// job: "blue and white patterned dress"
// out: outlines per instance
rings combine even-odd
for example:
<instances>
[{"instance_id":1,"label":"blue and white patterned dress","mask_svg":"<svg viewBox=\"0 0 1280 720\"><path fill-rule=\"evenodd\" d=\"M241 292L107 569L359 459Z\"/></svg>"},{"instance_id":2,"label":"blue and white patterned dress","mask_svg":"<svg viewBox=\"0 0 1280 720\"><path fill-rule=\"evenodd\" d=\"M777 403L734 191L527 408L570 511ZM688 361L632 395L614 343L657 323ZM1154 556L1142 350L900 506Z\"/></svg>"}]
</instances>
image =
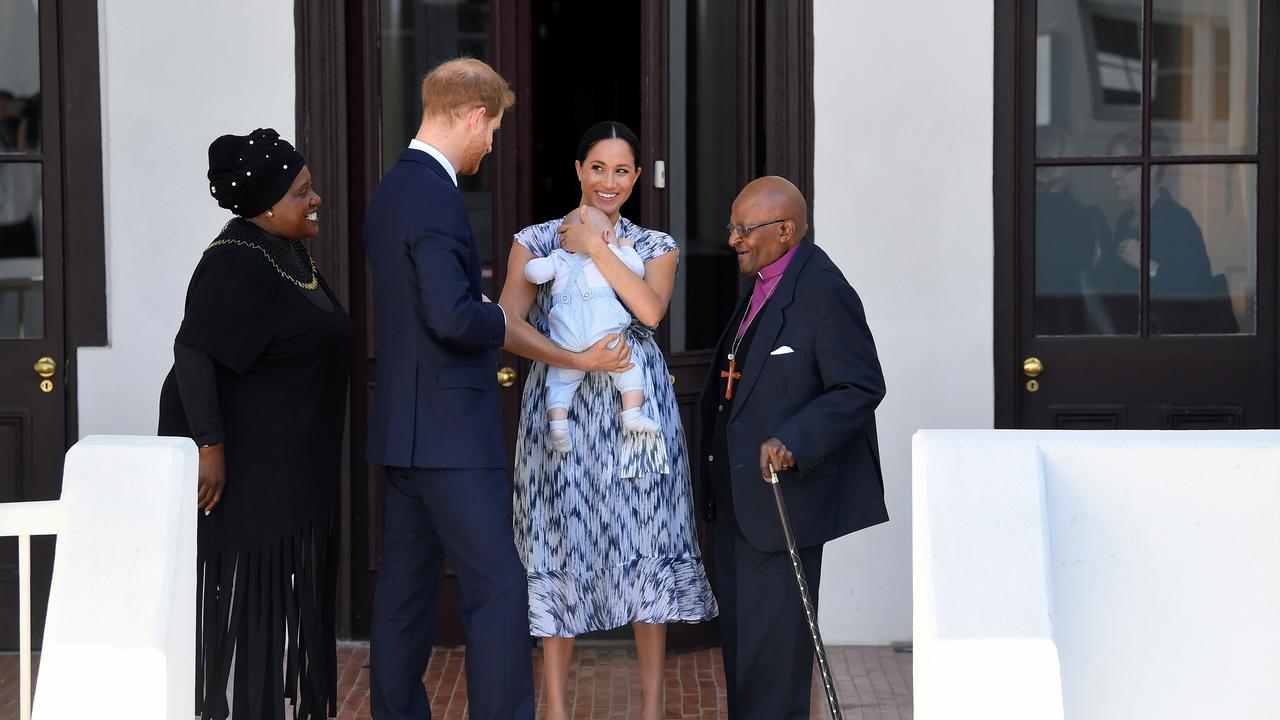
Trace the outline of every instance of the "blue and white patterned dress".
<instances>
[{"instance_id":1,"label":"blue and white patterned dress","mask_svg":"<svg viewBox=\"0 0 1280 720\"><path fill-rule=\"evenodd\" d=\"M695 532L690 473L683 428L665 360L647 328L635 322L627 332L634 364L645 372L644 414L661 423L660 435L624 433L619 420L620 398L606 372L588 372L572 403L569 414L572 449L567 455L552 451L546 409L546 364L536 361L524 386L521 424L517 439L514 484L514 527L516 544L528 573L531 635L542 637L570 637L633 623L701 622L715 617L719 611L706 577ZM636 252L646 262L678 248L669 235L639 227L622 217L615 228L616 236L634 239ZM520 230L514 239L539 258L559 248L558 219ZM547 336L550 284L540 287L528 321Z\"/></svg>"}]
</instances>

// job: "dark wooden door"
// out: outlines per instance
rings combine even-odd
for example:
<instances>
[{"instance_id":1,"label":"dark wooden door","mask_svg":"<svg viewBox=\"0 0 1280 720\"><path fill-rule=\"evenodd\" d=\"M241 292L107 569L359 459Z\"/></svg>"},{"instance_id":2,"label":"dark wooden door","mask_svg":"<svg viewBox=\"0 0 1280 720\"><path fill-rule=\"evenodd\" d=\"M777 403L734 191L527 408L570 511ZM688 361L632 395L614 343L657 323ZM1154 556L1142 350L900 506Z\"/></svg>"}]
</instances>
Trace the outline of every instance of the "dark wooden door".
<instances>
[{"instance_id":1,"label":"dark wooden door","mask_svg":"<svg viewBox=\"0 0 1280 720\"><path fill-rule=\"evenodd\" d=\"M513 233L528 224L564 214L581 197L573 167L579 137L588 125L605 118L624 121L640 134L642 177L623 214L643 225L669 231L681 246L681 267L669 312L658 333L675 384L691 457L699 455L695 406L720 330L731 313L740 289L735 260L725 241L723 226L738 188L752 177L769 172L791 176L806 192L811 191L811 102L808 35L810 3L796 3L791 13L767 2L715 3L656 0L593 6L589 14L572 4L537 0L471 0L455 3L348 3L345 19L348 147L350 156L350 283L357 344L352 401L352 489L350 495L351 633L366 637L380 551L382 488L381 468L364 465L364 442L377 353L366 264L359 236L365 210L379 176L416 130L420 117L416 83L435 62L464 52L492 63L512 85L517 98L478 177L462 180L483 262L486 293L495 298L504 280ZM510 453L514 445L528 360L503 353L499 367L512 370L516 381L502 390L504 426ZM462 642L456 584L446 569L441 595L440 642ZM675 650L715 644L715 623L671 626L669 645ZM711 572L710 539L699 518L698 529ZM786 110L764 100L776 97L795 102ZM609 42L600 41L601 27L609 28ZM625 628L606 636L629 637Z\"/></svg>"},{"instance_id":2,"label":"dark wooden door","mask_svg":"<svg viewBox=\"0 0 1280 720\"><path fill-rule=\"evenodd\" d=\"M514 232L532 222L563 214L579 200L573 166L578 138L587 125L605 118L622 120L641 133L646 174L624 213L649 227L667 228L666 183L654 183L650 174L657 162L667 162L668 105L665 46L668 19L666 0L604 6L586 15L564 4L523 0L480 0L446 5L394 4L349 9L347 17L352 163L351 237L358 238L363 209L378 178L416 129L421 115L414 89L422 74L438 61L464 52L492 63L512 84L518 98L496 138L494 151L476 178L462 180L482 258L486 292L495 298L505 278L505 265ZM353 465L352 518L352 634L366 636L380 550L382 487L381 467L365 466L362 459L377 351L365 258L357 239L351 251L353 316L357 317L357 351L352 410ZM512 453L529 361L503 352L499 368L512 370L516 381L502 390L504 430ZM610 63L584 62L584 39L598 26L639 29L638 40L610 53ZM691 423L693 402L706 367L704 355L673 357L673 376L680 378L682 414ZM455 580L446 568L441 591L439 641L456 644L463 639ZM709 644L714 636L714 627L673 632L673 647ZM689 305L703 310L693 316L706 324L706 305L694 301ZM670 333L663 333L664 346L670 347Z\"/></svg>"},{"instance_id":3,"label":"dark wooden door","mask_svg":"<svg viewBox=\"0 0 1280 720\"><path fill-rule=\"evenodd\" d=\"M1252 2L1180 4L1163 0L1137 0L1108 4L1041 0L998 3L997 221L997 421L1002 426L1075 429L1276 427L1277 421L1277 94L1276 44L1278 19L1273 4Z\"/></svg>"},{"instance_id":4,"label":"dark wooden door","mask_svg":"<svg viewBox=\"0 0 1280 720\"><path fill-rule=\"evenodd\" d=\"M381 548L384 490L383 467L364 462L378 351L371 284L361 233L369 198L382 175L416 133L422 115L418 88L424 73L440 61L465 54L496 64L495 26L512 3L468 0L454 3L347 3L345 21L348 142L350 157L349 207L351 312L356 325L351 407L350 576L350 626L353 637L368 637ZM476 176L460 177L460 187L470 209L472 226L483 264L484 293L496 298L502 271L495 258L505 258L505 244L496 240L500 233L509 236L517 219L509 210L512 186L504 179L515 172L505 152L518 119L507 117L495 143L495 151ZM437 641L442 644L461 644L463 638L457 577L446 562L440 587ZM514 388L503 388L504 418L518 417L518 395Z\"/></svg>"},{"instance_id":5,"label":"dark wooden door","mask_svg":"<svg viewBox=\"0 0 1280 720\"><path fill-rule=\"evenodd\" d=\"M0 73L0 502L55 500L59 497L62 460L67 438L67 363L63 314L62 155L59 115L58 20L56 3L46 0L36 5L30 2L11 3L0 32L4 71ZM32 549L32 622L37 643L42 631L52 562L53 538L35 538ZM0 618L18 618L17 539L0 540ZM0 649L15 649L18 643L17 623L7 622L0 629Z\"/></svg>"}]
</instances>

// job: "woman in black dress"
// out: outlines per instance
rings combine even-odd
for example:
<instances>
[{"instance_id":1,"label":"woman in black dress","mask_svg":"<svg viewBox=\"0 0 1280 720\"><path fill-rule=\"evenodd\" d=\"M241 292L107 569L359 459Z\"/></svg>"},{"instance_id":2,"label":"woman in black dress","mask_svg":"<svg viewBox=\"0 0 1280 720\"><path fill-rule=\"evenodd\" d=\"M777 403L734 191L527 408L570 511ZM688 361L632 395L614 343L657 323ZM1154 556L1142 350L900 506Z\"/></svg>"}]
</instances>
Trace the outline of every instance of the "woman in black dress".
<instances>
[{"instance_id":1,"label":"woman in black dress","mask_svg":"<svg viewBox=\"0 0 1280 720\"><path fill-rule=\"evenodd\" d=\"M336 716L336 660L334 616L338 488L350 354L351 321L317 270L302 240L317 235L320 202L301 154L269 128L244 136L224 135L210 145L210 192L220 205L238 215L215 236L196 268L187 293L184 317L175 342L175 363L161 392L159 435L192 437L199 447L196 712L205 720L223 720L232 709L236 719L283 718L285 698L294 706L295 717L310 719ZM230 707L227 696L228 677L233 677Z\"/></svg>"}]
</instances>

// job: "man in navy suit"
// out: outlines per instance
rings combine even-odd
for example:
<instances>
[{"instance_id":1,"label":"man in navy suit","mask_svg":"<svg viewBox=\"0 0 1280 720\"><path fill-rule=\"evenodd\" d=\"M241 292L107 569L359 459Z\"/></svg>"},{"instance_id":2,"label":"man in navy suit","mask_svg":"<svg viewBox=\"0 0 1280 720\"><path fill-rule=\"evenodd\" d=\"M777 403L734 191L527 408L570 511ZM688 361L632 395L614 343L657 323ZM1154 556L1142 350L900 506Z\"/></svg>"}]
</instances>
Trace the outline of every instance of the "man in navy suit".
<instances>
[{"instance_id":1,"label":"man in navy suit","mask_svg":"<svg viewBox=\"0 0 1280 720\"><path fill-rule=\"evenodd\" d=\"M375 594L371 639L371 706L377 720L421 720L432 716L422 680L435 636L437 585L442 559L447 557L459 578L467 643L466 664L470 717L479 720L533 719L534 701L528 622L526 574L515 549L510 519L505 450L495 376L497 353L507 336L505 312L481 293L481 264L456 176L476 173L514 96L505 80L483 61L464 58L443 63L425 77L422 88L424 115L420 130L375 191L366 221L364 239L373 276L379 351L367 460L386 467L386 502L382 559Z\"/></svg>"},{"instance_id":2,"label":"man in navy suit","mask_svg":"<svg viewBox=\"0 0 1280 720\"><path fill-rule=\"evenodd\" d=\"M476 720L534 718L526 575L514 545L506 471L506 453L495 374L499 347L568 368L620 371L630 368L630 347L615 334L579 354L559 349L520 317L508 325L504 310L481 293L481 264L456 176L476 173L514 96L505 80L481 60L462 58L437 65L422 81L423 120L417 134L375 191L365 225L365 246L372 272L378 327L378 366L366 461L386 466L383 552L375 595L371 640L371 706L377 720L420 720L431 715L422 679L435 637L437 586L442 560L447 557L458 576L466 638L466 668L470 717Z\"/></svg>"},{"instance_id":3,"label":"man in navy suit","mask_svg":"<svg viewBox=\"0 0 1280 720\"><path fill-rule=\"evenodd\" d=\"M765 177L746 185L731 207L728 243L737 254L739 270L754 279L722 335L700 402L702 440L701 499L707 519L714 521L716 584L730 717L734 720L807 719L814 652L768 479L770 464L778 471L813 600L817 602L823 543L886 520L874 412L886 391L880 365L859 297L826 253L807 241L807 202L796 187L781 177Z\"/></svg>"}]
</instances>

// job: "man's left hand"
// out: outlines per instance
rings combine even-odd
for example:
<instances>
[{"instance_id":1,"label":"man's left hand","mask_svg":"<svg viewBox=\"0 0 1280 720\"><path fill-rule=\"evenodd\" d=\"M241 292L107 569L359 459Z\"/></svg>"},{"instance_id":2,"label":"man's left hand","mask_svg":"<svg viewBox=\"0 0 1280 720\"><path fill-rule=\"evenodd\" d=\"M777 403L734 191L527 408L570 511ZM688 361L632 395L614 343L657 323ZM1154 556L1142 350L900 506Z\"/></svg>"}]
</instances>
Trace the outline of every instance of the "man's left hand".
<instances>
[{"instance_id":1,"label":"man's left hand","mask_svg":"<svg viewBox=\"0 0 1280 720\"><path fill-rule=\"evenodd\" d=\"M781 441L774 437L771 437L760 446L760 469L763 479L767 482L771 480L770 463L776 471L792 469L797 465L794 455Z\"/></svg>"}]
</instances>

